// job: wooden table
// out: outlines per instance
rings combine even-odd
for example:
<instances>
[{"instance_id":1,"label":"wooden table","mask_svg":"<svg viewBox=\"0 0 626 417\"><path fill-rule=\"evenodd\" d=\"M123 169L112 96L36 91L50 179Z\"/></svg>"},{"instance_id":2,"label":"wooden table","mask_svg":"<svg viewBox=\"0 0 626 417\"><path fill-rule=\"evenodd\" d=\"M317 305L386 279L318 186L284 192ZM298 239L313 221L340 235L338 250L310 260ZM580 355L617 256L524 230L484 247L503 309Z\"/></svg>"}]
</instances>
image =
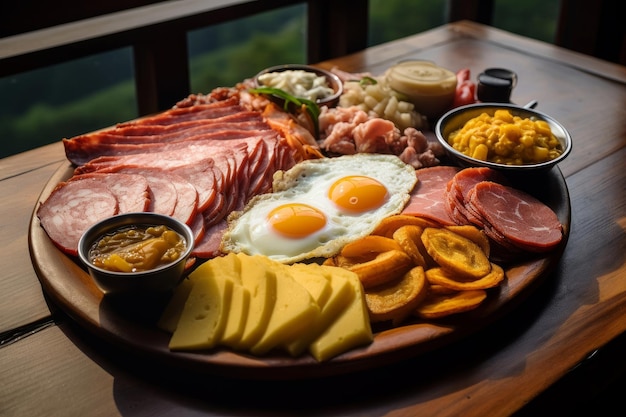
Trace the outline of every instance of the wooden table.
<instances>
[{"instance_id":1,"label":"wooden table","mask_svg":"<svg viewBox=\"0 0 626 417\"><path fill-rule=\"evenodd\" d=\"M2 271L0 278L0 415L23 416L53 415L128 416L151 415L278 415L457 416L546 415L557 411L561 416L592 399L599 389L626 369L626 218L624 161L626 157L626 68L470 22L459 22L321 64L356 72L366 70L378 74L400 59L427 59L452 69L470 68L474 76L487 67L509 67L517 72L520 79L511 99L520 104L538 99L540 109L566 125L574 140L574 151L560 167L569 189L572 221L568 245L556 270L506 315L472 336L436 351L373 370L321 379L265 382L232 380L209 376L195 378L168 371L130 355L87 332L47 300L29 257L28 227L37 198L54 171L66 162L61 142L0 160L0 252Z\"/></svg>"}]
</instances>

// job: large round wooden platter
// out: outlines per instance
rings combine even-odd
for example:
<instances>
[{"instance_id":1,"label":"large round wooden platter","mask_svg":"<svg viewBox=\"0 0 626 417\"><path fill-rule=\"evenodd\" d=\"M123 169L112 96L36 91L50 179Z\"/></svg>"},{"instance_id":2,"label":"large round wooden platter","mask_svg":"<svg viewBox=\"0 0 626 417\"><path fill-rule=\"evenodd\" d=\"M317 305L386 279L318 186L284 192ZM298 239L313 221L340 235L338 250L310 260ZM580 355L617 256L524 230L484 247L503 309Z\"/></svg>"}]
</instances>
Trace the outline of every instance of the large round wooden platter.
<instances>
[{"instance_id":1,"label":"large round wooden platter","mask_svg":"<svg viewBox=\"0 0 626 417\"><path fill-rule=\"evenodd\" d=\"M506 319L504 313L531 291L550 271L558 262L566 245L570 226L570 204L567 186L560 170L556 167L539 178L518 181L515 185L538 198L554 210L564 227L564 239L558 248L546 255L519 261L511 265L505 265L506 279L500 287L491 291L487 300L477 310L438 321L413 321L396 328L375 328L375 337L372 345L347 352L324 363L319 363L308 355L296 358L277 353L260 358L224 349L193 353L171 352L168 348L169 334L158 329L155 323L167 300L152 299L136 300L112 299L103 295L77 259L67 256L56 248L40 225L36 213L32 216L29 234L29 245L33 263L44 290L51 300L61 308L81 326L101 337L131 351L182 371L197 372L249 379L297 379L342 374L381 366L419 355L455 341L481 328L496 319ZM55 186L72 175L73 167L69 165L62 166L50 179L36 204L45 201Z\"/></svg>"}]
</instances>

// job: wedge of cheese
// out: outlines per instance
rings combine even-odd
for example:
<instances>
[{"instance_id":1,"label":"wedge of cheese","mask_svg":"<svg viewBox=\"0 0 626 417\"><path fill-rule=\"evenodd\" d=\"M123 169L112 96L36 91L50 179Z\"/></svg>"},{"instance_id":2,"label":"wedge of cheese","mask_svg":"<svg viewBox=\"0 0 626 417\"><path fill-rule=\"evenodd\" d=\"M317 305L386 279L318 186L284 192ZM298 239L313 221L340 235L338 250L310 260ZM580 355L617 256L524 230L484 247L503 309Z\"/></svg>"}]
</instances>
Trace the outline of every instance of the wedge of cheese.
<instances>
[{"instance_id":1,"label":"wedge of cheese","mask_svg":"<svg viewBox=\"0 0 626 417\"><path fill-rule=\"evenodd\" d=\"M243 286L241 275L241 265L239 257L232 253L219 258L215 258L210 261L214 263L214 268L224 275L225 278L232 280L233 286L231 294L230 307L226 318L226 322L223 334L220 341L222 345L233 347L239 342L243 334L245 328L250 300L250 293L248 289Z\"/></svg>"},{"instance_id":2,"label":"wedge of cheese","mask_svg":"<svg viewBox=\"0 0 626 417\"><path fill-rule=\"evenodd\" d=\"M270 269L276 272L276 301L266 329L259 341L250 348L250 352L256 355L262 355L279 346L283 346L302 332L307 330L317 319L320 314L320 309L307 289L294 278L291 269L276 265L276 262L262 256L255 256L259 262L263 262Z\"/></svg>"},{"instance_id":3,"label":"wedge of cheese","mask_svg":"<svg viewBox=\"0 0 626 417\"><path fill-rule=\"evenodd\" d=\"M309 346L339 315L351 302L354 296L354 292L348 279L341 273L334 274L334 267L324 266L312 264L311 272L314 271L317 276L322 278L329 284L330 290L328 299L322 303L318 302L321 310L318 318L315 323L297 338L289 343L285 346L286 350L294 357L300 356Z\"/></svg>"},{"instance_id":4,"label":"wedge of cheese","mask_svg":"<svg viewBox=\"0 0 626 417\"><path fill-rule=\"evenodd\" d=\"M315 264L307 264L297 263L288 266L281 264L282 265L290 270L293 278L307 290L320 309L324 307L331 295L332 289L328 277L326 277L321 265Z\"/></svg>"},{"instance_id":5,"label":"wedge of cheese","mask_svg":"<svg viewBox=\"0 0 626 417\"><path fill-rule=\"evenodd\" d=\"M334 275L341 275L348 281L351 288L351 298L349 303L335 320L313 341L309 347L309 351L315 359L321 362L329 359L358 346L366 345L373 341L373 335L370 323L362 285L357 275L350 271L341 268L337 268L331 273Z\"/></svg>"},{"instance_id":6,"label":"wedge of cheese","mask_svg":"<svg viewBox=\"0 0 626 417\"><path fill-rule=\"evenodd\" d=\"M212 348L220 342L226 323L230 304L233 282L216 267L217 262L206 262L190 274L194 282L175 330L169 342L169 349L174 350L196 350Z\"/></svg>"},{"instance_id":7,"label":"wedge of cheese","mask_svg":"<svg viewBox=\"0 0 626 417\"><path fill-rule=\"evenodd\" d=\"M245 327L240 339L234 347L241 350L248 350L261 339L267 327L276 301L277 291L276 275L272 270L267 267L266 263L260 260L261 256L251 256L241 253L237 254L240 261L242 286L246 288L250 294L250 300L247 315L245 322Z\"/></svg>"}]
</instances>

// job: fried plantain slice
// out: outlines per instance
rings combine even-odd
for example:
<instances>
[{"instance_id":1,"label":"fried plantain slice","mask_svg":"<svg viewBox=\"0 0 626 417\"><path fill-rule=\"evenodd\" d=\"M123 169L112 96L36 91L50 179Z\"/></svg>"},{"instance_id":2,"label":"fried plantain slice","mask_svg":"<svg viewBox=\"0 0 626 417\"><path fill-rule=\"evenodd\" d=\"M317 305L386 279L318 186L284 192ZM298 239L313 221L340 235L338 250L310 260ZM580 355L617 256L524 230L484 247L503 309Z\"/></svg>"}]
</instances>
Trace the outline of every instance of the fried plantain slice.
<instances>
[{"instance_id":1,"label":"fried plantain slice","mask_svg":"<svg viewBox=\"0 0 626 417\"><path fill-rule=\"evenodd\" d=\"M393 233L399 228L406 225L412 225L419 226L423 228L430 227L437 227L437 224L430 220L415 216L409 215L397 214L384 218L374 230L371 234L389 237L389 238L393 237Z\"/></svg>"},{"instance_id":2,"label":"fried plantain slice","mask_svg":"<svg viewBox=\"0 0 626 417\"><path fill-rule=\"evenodd\" d=\"M483 251L488 258L490 254L490 245L489 240L487 236L484 231L480 229L473 225L453 225L451 226L446 226L447 229L452 231L457 234L467 238L478 245Z\"/></svg>"},{"instance_id":3,"label":"fried plantain slice","mask_svg":"<svg viewBox=\"0 0 626 417\"><path fill-rule=\"evenodd\" d=\"M393 240L396 241L404 252L408 254L416 265L420 265L426 268L427 264L424 255L425 249L421 240L421 235L423 231L422 227L415 225L405 225L397 229L393 234Z\"/></svg>"},{"instance_id":4,"label":"fried plantain slice","mask_svg":"<svg viewBox=\"0 0 626 417\"><path fill-rule=\"evenodd\" d=\"M445 228L430 228L425 228L421 236L422 241L428 253L434 260L439 265L462 276L466 276L477 279L489 273L491 269L491 263L483 251L476 243Z\"/></svg>"},{"instance_id":5,"label":"fried plantain slice","mask_svg":"<svg viewBox=\"0 0 626 417\"><path fill-rule=\"evenodd\" d=\"M402 250L401 246L394 239L377 235L369 235L346 244L339 253L346 258L358 258L367 257L367 254L376 254L392 250Z\"/></svg>"},{"instance_id":6,"label":"fried plantain slice","mask_svg":"<svg viewBox=\"0 0 626 417\"><path fill-rule=\"evenodd\" d=\"M400 279L369 289L365 294L366 303L367 305L371 322L376 322L391 321L394 326L401 324L417 307L428 294L428 287L423 267L416 266L403 275Z\"/></svg>"},{"instance_id":7,"label":"fried plantain slice","mask_svg":"<svg viewBox=\"0 0 626 417\"><path fill-rule=\"evenodd\" d=\"M427 278L429 292L430 294L434 294L447 295L455 293L459 291L437 284L434 284L430 283Z\"/></svg>"},{"instance_id":8,"label":"fried plantain slice","mask_svg":"<svg viewBox=\"0 0 626 417\"><path fill-rule=\"evenodd\" d=\"M364 288L367 289L396 280L404 274L414 266L410 257L403 250L390 250L379 254L373 259L369 261L345 266L339 263L339 266L346 268L351 271L355 272L358 276ZM335 257L336 263L339 257Z\"/></svg>"},{"instance_id":9,"label":"fried plantain slice","mask_svg":"<svg viewBox=\"0 0 626 417\"><path fill-rule=\"evenodd\" d=\"M454 290L462 291L463 290L472 290L493 288L499 285L503 280L505 275L504 271L499 265L492 263L490 272L481 278L473 280L458 276L455 273L440 267L428 269L426 272L426 278L430 284L436 284Z\"/></svg>"},{"instance_id":10,"label":"fried plantain slice","mask_svg":"<svg viewBox=\"0 0 626 417\"><path fill-rule=\"evenodd\" d=\"M413 313L417 316L426 319L435 319L472 310L479 306L487 296L486 290L470 290L456 292L452 294L439 294L429 293L425 299L417 308Z\"/></svg>"}]
</instances>

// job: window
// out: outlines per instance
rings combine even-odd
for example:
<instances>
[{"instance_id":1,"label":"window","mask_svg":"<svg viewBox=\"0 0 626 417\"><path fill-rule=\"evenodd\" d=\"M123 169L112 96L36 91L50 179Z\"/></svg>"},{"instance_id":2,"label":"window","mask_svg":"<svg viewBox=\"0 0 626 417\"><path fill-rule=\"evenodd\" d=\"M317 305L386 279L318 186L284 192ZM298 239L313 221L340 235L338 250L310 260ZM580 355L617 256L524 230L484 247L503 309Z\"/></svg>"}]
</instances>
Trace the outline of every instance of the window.
<instances>
[{"instance_id":1,"label":"window","mask_svg":"<svg viewBox=\"0 0 626 417\"><path fill-rule=\"evenodd\" d=\"M0 103L0 137L2 141L0 157L4 157L82 133L94 130L137 117L131 50L129 48L96 55L8 77L0 78L0 97L4 98Z\"/></svg>"}]
</instances>

